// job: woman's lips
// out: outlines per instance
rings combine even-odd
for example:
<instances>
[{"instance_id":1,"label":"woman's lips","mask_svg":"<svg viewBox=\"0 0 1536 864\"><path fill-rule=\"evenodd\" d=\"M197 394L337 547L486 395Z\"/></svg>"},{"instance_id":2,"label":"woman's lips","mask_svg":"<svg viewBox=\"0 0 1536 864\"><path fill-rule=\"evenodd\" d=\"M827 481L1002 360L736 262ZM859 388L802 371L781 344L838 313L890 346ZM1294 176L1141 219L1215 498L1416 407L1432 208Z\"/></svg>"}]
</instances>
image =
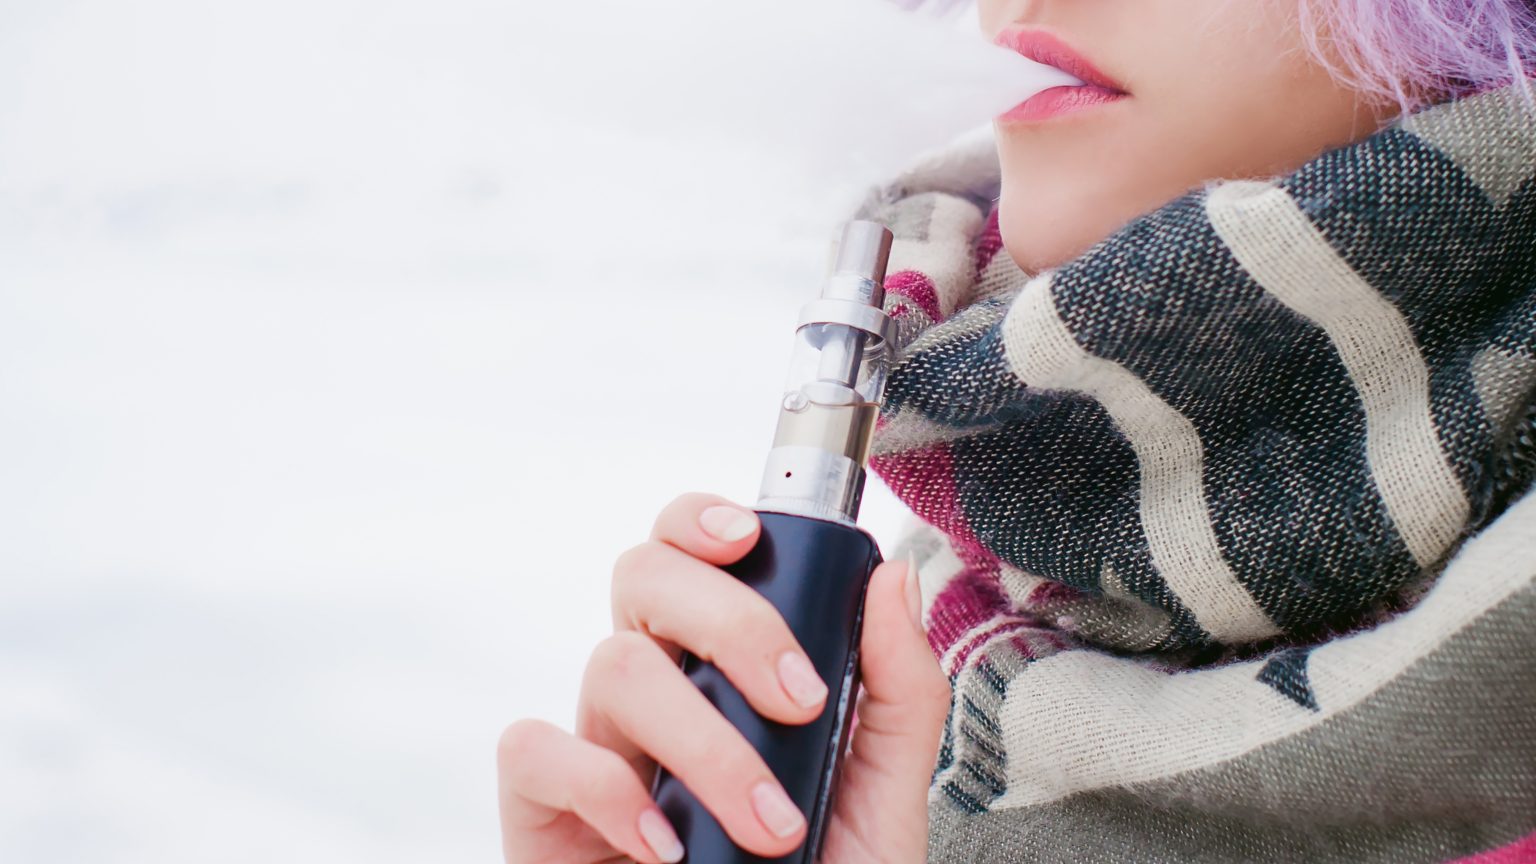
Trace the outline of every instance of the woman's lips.
<instances>
[{"instance_id":1,"label":"woman's lips","mask_svg":"<svg viewBox=\"0 0 1536 864\"><path fill-rule=\"evenodd\" d=\"M1084 108L1121 100L1127 96L1123 93L1092 85L1076 86L1057 86L1042 90L995 119L1004 122L1024 122L1041 120Z\"/></svg>"},{"instance_id":2,"label":"woman's lips","mask_svg":"<svg viewBox=\"0 0 1536 864\"><path fill-rule=\"evenodd\" d=\"M1107 76L1060 39L1044 31L1020 29L1004 29L995 39L996 44L1011 49L1033 61L1052 66L1084 82L1082 86L1058 86L1044 89L997 118L1002 121L1020 122L1041 120L1090 107L1120 100L1129 95L1119 83Z\"/></svg>"}]
</instances>

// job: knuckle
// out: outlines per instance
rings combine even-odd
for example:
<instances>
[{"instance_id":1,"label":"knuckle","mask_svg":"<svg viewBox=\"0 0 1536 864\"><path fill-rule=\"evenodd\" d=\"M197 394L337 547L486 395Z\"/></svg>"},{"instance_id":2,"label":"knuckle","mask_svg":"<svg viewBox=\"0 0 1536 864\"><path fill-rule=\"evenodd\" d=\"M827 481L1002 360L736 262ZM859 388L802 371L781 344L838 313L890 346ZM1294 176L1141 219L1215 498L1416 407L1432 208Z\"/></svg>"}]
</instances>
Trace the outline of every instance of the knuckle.
<instances>
[{"instance_id":1,"label":"knuckle","mask_svg":"<svg viewBox=\"0 0 1536 864\"><path fill-rule=\"evenodd\" d=\"M654 647L648 638L634 631L621 631L604 638L595 648L588 663L588 675L600 681L620 680L633 674L647 650Z\"/></svg>"},{"instance_id":2,"label":"knuckle","mask_svg":"<svg viewBox=\"0 0 1536 864\"><path fill-rule=\"evenodd\" d=\"M740 734L732 730L722 730L715 734L703 736L695 756L695 763L714 777L733 786L747 780L750 786L766 771L762 760Z\"/></svg>"},{"instance_id":3,"label":"knuckle","mask_svg":"<svg viewBox=\"0 0 1536 864\"><path fill-rule=\"evenodd\" d=\"M716 621L722 644L757 650L775 657L782 651L795 645L793 637L779 612L769 603L758 596L749 596L743 591L740 602L735 602Z\"/></svg>"},{"instance_id":4,"label":"knuckle","mask_svg":"<svg viewBox=\"0 0 1536 864\"><path fill-rule=\"evenodd\" d=\"M622 757L611 751L603 751L594 761L589 771L577 779L575 796L586 805L598 810L615 811L631 803L636 783L634 772Z\"/></svg>"},{"instance_id":5,"label":"knuckle","mask_svg":"<svg viewBox=\"0 0 1536 864\"><path fill-rule=\"evenodd\" d=\"M717 653L724 655L722 662L736 661L744 664L762 662L776 675L780 656L786 652L805 653L775 608L765 602L747 604L723 617L719 624L716 639Z\"/></svg>"},{"instance_id":6,"label":"knuckle","mask_svg":"<svg viewBox=\"0 0 1536 864\"><path fill-rule=\"evenodd\" d=\"M525 718L514 722L505 728L497 740L497 762L503 771L515 777L519 766L525 763L530 755L537 751L546 737L549 727L544 721L530 718Z\"/></svg>"},{"instance_id":7,"label":"knuckle","mask_svg":"<svg viewBox=\"0 0 1536 864\"><path fill-rule=\"evenodd\" d=\"M616 559L613 570L614 581L616 586L635 576L645 573L654 567L658 551L657 542L648 540L625 549Z\"/></svg>"}]
</instances>

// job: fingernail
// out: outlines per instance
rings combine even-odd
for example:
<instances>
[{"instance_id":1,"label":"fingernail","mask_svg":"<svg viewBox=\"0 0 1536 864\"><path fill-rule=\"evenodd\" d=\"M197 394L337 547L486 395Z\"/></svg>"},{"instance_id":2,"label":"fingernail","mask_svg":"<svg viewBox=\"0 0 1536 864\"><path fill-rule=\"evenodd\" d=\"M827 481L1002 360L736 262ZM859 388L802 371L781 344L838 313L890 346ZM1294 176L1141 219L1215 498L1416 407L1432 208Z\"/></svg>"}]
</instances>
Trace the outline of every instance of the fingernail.
<instances>
[{"instance_id":1,"label":"fingernail","mask_svg":"<svg viewBox=\"0 0 1536 864\"><path fill-rule=\"evenodd\" d=\"M908 609L911 619L916 626L921 629L922 625L921 610L921 591L918 579L918 568L914 551L909 550L907 557L907 573L905 581L905 592Z\"/></svg>"},{"instance_id":2,"label":"fingernail","mask_svg":"<svg viewBox=\"0 0 1536 864\"><path fill-rule=\"evenodd\" d=\"M793 835L805 821L800 811L777 784L769 781L763 781L753 788L751 795L753 807L763 824L774 834L779 837L787 837Z\"/></svg>"},{"instance_id":3,"label":"fingernail","mask_svg":"<svg viewBox=\"0 0 1536 864\"><path fill-rule=\"evenodd\" d=\"M639 831L648 845L662 861L672 864L681 860L684 854L684 848L665 816L657 809L652 808L642 812L638 820Z\"/></svg>"},{"instance_id":4,"label":"fingernail","mask_svg":"<svg viewBox=\"0 0 1536 864\"><path fill-rule=\"evenodd\" d=\"M723 542L734 542L751 534L756 527L756 520L754 516L738 508L721 505L715 505L704 510L699 518L701 527L710 535Z\"/></svg>"},{"instance_id":5,"label":"fingernail","mask_svg":"<svg viewBox=\"0 0 1536 864\"><path fill-rule=\"evenodd\" d=\"M783 687L795 702L803 707L809 708L821 703L828 691L827 686L805 656L796 651L787 651L780 656L778 663L778 673Z\"/></svg>"}]
</instances>

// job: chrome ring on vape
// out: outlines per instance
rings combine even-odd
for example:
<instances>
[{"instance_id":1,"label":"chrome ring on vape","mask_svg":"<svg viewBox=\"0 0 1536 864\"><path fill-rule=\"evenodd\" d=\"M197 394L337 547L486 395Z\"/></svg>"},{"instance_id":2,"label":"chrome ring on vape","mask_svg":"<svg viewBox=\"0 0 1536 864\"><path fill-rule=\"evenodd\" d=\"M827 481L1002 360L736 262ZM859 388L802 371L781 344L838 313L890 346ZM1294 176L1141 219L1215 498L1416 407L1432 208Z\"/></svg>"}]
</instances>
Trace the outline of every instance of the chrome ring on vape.
<instances>
[{"instance_id":1,"label":"chrome ring on vape","mask_svg":"<svg viewBox=\"0 0 1536 864\"><path fill-rule=\"evenodd\" d=\"M797 329L813 323L827 323L838 324L862 330L881 342L891 342L895 325L882 309L848 300L832 299L819 299L805 304L801 309Z\"/></svg>"}]
</instances>

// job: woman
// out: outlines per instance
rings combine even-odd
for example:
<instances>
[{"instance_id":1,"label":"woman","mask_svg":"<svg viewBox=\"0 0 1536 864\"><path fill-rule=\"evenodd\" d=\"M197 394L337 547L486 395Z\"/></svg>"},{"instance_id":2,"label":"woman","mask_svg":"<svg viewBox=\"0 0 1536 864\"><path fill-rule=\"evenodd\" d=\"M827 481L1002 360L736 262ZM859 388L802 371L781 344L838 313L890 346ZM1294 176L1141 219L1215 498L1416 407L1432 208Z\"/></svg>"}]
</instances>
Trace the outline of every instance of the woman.
<instances>
[{"instance_id":1,"label":"woman","mask_svg":"<svg viewBox=\"0 0 1536 864\"><path fill-rule=\"evenodd\" d=\"M1524 0L1227 2L1195 7L1177 0L980 0L985 37L1076 74L1086 86L1044 95L998 119L985 152L962 142L875 191L860 212L897 232L886 305L908 349L893 374L871 465L922 520L901 545L921 561L891 559L874 573L867 599L858 723L823 858L828 862L954 860L1445 860L1489 849L1487 862L1536 857L1536 670L1526 607L1531 605L1530 414L1536 389L1536 135L1526 77L1536 57L1536 10ZM715 662L764 716L796 724L820 713L827 693L772 607L722 571L757 541L753 512L711 494L677 498L614 567L614 633L589 663L574 737L536 720L512 725L498 754L507 861L676 861L684 852L646 790L658 759L693 789L740 845L769 857L801 843L807 826L760 760L675 668L682 648Z\"/></svg>"}]
</instances>

